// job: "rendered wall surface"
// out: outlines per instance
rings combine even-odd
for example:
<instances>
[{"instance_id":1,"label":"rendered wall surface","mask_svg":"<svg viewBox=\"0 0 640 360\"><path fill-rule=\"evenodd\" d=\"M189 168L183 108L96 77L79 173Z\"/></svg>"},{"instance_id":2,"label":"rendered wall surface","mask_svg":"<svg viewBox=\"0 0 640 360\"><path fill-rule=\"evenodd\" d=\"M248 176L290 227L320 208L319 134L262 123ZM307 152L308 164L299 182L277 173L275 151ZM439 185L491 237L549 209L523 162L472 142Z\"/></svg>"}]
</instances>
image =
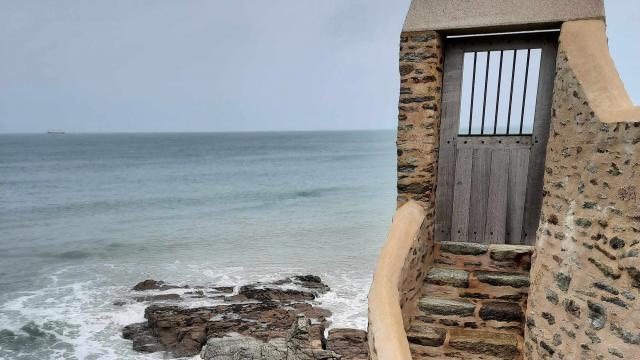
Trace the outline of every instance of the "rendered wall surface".
<instances>
[{"instance_id":1,"label":"rendered wall surface","mask_svg":"<svg viewBox=\"0 0 640 360\"><path fill-rule=\"evenodd\" d=\"M402 31L447 30L455 30L459 33L465 29L496 29L513 26L513 30L544 26L546 24L559 24L565 21L581 19L604 19L604 0L454 0L412 0Z\"/></svg>"},{"instance_id":2,"label":"rendered wall surface","mask_svg":"<svg viewBox=\"0 0 640 360\"><path fill-rule=\"evenodd\" d=\"M536 257L532 270L525 338L526 359L640 359L640 192L640 122L602 122L591 107L583 89L571 67L561 37L557 63L551 123L544 182L544 197L540 225L537 236Z\"/></svg>"},{"instance_id":3,"label":"rendered wall surface","mask_svg":"<svg viewBox=\"0 0 640 360\"><path fill-rule=\"evenodd\" d=\"M400 53L400 92L397 140L398 208L412 198L427 209L427 216L433 218L438 151L441 103L443 52L441 36L432 30L423 32L403 32L401 36Z\"/></svg>"}]
</instances>

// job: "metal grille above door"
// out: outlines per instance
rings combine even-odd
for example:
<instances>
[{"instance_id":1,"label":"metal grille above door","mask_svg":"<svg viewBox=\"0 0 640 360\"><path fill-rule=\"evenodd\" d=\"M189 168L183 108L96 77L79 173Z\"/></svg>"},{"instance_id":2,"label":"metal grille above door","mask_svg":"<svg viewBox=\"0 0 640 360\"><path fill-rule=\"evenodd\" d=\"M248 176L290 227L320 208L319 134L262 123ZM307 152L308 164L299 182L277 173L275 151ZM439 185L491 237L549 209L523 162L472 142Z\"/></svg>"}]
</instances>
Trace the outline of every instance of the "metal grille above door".
<instances>
[{"instance_id":1,"label":"metal grille above door","mask_svg":"<svg viewBox=\"0 0 640 360\"><path fill-rule=\"evenodd\" d=\"M548 134L558 32L546 32L455 38L447 39L445 54L443 100L438 177L436 196L436 239L440 241L465 241L485 243L534 244L541 206L544 163Z\"/></svg>"}]
</instances>

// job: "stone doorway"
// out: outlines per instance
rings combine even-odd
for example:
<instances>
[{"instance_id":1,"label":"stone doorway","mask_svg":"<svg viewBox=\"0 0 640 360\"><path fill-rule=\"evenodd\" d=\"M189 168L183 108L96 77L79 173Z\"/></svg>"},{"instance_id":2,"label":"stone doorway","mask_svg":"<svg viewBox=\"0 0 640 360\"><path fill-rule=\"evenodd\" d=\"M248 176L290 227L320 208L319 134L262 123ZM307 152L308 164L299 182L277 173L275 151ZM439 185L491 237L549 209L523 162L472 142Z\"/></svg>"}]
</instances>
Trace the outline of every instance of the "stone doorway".
<instances>
[{"instance_id":1,"label":"stone doorway","mask_svg":"<svg viewBox=\"0 0 640 360\"><path fill-rule=\"evenodd\" d=\"M542 198L542 186L546 148L548 138L558 33L551 31L519 34L450 37L445 40L444 73L438 175L436 194L435 241L460 241L465 242L534 245Z\"/></svg>"}]
</instances>

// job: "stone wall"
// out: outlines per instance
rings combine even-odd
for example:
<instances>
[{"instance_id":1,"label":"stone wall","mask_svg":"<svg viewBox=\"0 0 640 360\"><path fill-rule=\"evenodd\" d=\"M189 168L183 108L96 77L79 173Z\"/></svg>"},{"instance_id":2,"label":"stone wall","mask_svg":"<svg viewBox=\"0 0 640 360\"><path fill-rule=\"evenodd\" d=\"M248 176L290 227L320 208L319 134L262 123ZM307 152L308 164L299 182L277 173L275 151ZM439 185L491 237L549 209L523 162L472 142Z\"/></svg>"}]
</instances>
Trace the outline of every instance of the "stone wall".
<instances>
[{"instance_id":1,"label":"stone wall","mask_svg":"<svg viewBox=\"0 0 640 360\"><path fill-rule=\"evenodd\" d=\"M401 36L400 53L400 91L397 138L398 208L412 198L428 210L429 217L433 215L436 179L441 105L441 94L443 74L443 57L442 38L435 31L403 32Z\"/></svg>"},{"instance_id":2,"label":"stone wall","mask_svg":"<svg viewBox=\"0 0 640 360\"><path fill-rule=\"evenodd\" d=\"M525 339L526 359L637 359L640 355L640 189L640 124L631 122L603 122L592 108L572 68L561 36L557 64L550 134L547 151L541 220L537 235L536 258L532 269Z\"/></svg>"}]
</instances>

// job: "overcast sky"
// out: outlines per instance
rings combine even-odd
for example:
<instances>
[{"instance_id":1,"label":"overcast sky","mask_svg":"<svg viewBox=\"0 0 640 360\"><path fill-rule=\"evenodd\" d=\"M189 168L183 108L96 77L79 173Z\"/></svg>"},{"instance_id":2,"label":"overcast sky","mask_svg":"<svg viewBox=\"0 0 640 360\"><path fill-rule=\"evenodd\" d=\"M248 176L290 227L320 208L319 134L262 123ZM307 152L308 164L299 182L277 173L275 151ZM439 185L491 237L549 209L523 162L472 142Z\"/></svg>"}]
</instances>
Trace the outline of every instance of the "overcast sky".
<instances>
[{"instance_id":1,"label":"overcast sky","mask_svg":"<svg viewBox=\"0 0 640 360\"><path fill-rule=\"evenodd\" d=\"M0 133L43 132L49 129L63 129L70 132L248 131L255 130L389 129L396 126L398 87L398 39L409 0L48 0L0 0ZM640 0L607 0L608 32L612 54L628 90L636 104L640 104L640 51L639 42Z\"/></svg>"}]
</instances>

